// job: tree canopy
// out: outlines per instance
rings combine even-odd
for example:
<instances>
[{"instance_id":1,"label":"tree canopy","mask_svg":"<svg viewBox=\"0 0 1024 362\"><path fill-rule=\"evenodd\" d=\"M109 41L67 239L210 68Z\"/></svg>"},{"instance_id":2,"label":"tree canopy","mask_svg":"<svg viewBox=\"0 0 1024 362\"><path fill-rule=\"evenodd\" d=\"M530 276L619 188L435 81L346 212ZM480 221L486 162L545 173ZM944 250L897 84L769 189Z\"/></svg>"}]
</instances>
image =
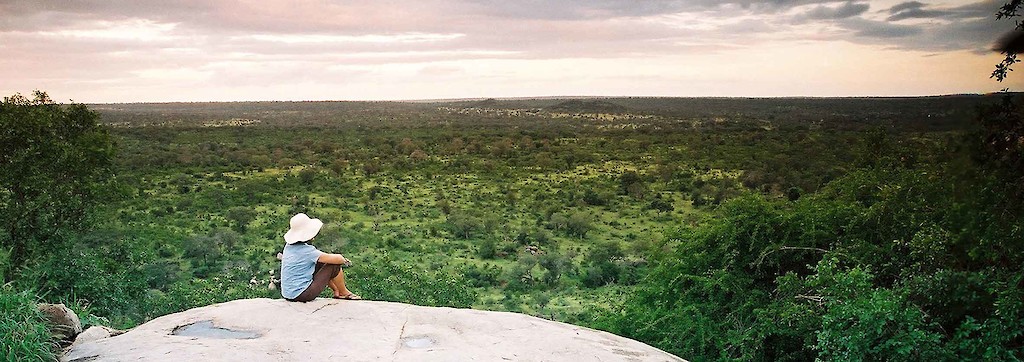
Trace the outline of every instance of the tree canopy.
<instances>
[{"instance_id":1,"label":"tree canopy","mask_svg":"<svg viewBox=\"0 0 1024 362\"><path fill-rule=\"evenodd\" d=\"M98 114L79 104L62 105L54 102L44 92L36 91L31 99L18 94L5 98L0 107L0 205L0 240L10 259L10 266L19 267L35 253L58 243L64 233L82 229L87 226L89 212L100 195L111 175L110 167L114 153L114 146L106 130L98 124Z\"/></svg>"}]
</instances>

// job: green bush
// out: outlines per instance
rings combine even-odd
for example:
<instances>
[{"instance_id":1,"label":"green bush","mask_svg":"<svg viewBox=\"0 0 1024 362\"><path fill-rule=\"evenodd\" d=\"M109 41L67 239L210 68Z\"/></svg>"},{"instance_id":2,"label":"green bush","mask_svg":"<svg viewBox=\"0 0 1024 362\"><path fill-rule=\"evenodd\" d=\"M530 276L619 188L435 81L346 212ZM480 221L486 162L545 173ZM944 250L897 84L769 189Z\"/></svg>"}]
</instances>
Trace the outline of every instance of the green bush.
<instances>
[{"instance_id":1,"label":"green bush","mask_svg":"<svg viewBox=\"0 0 1024 362\"><path fill-rule=\"evenodd\" d=\"M1007 278L990 278L992 286L988 291L994 298L991 304L990 315L965 316L960 324L955 330L949 344L956 356L972 356L984 361L1020 361L1024 355L1024 347L1021 342L1024 337L1024 274L1018 273Z\"/></svg>"},{"instance_id":2,"label":"green bush","mask_svg":"<svg viewBox=\"0 0 1024 362\"><path fill-rule=\"evenodd\" d=\"M582 200L588 205L595 206L604 206L608 204L608 200L602 195L592 189L587 189L584 193Z\"/></svg>"},{"instance_id":3,"label":"green bush","mask_svg":"<svg viewBox=\"0 0 1024 362\"><path fill-rule=\"evenodd\" d=\"M672 255L663 256L621 308L600 314L592 325L644 341L665 350L695 360L739 359L744 360L1019 360L1024 353L1024 304L1021 291L1022 237L1010 218L1016 211L998 207L996 189L985 181L941 178L943 170L867 169L852 172L816 193L794 200L751 195L727 202L718 209L718 217L703 225L683 228L671 238L677 249ZM583 281L598 282L605 252L597 248Z\"/></svg>"},{"instance_id":4,"label":"green bush","mask_svg":"<svg viewBox=\"0 0 1024 362\"><path fill-rule=\"evenodd\" d=\"M416 269L409 265L393 260L386 251L380 251L377 258L361 262L358 266L346 269L347 283L352 290L369 299L399 302L428 306L469 307L476 301L476 295L464 276L443 270L431 271Z\"/></svg>"},{"instance_id":5,"label":"green bush","mask_svg":"<svg viewBox=\"0 0 1024 362\"><path fill-rule=\"evenodd\" d=\"M481 258L487 260L494 259L497 255L497 249L495 240L491 238L485 238L480 244L477 254Z\"/></svg>"},{"instance_id":6,"label":"green bush","mask_svg":"<svg viewBox=\"0 0 1024 362\"><path fill-rule=\"evenodd\" d=\"M583 272L582 281L584 285L591 288L595 288L615 282L619 279L622 268L619 264L619 259L624 256L621 246L616 242L604 242L594 246L588 255L585 260L588 265Z\"/></svg>"},{"instance_id":7,"label":"green bush","mask_svg":"<svg viewBox=\"0 0 1024 362\"><path fill-rule=\"evenodd\" d=\"M68 246L51 250L49 257L26 269L16 284L35 289L47 300L75 301L88 307L97 314L120 320L119 316L131 316L146 309L138 303L144 296L148 287L146 268L153 260L153 253L147 242L112 231L98 231L78 237L68 242Z\"/></svg>"},{"instance_id":8,"label":"green bush","mask_svg":"<svg viewBox=\"0 0 1024 362\"><path fill-rule=\"evenodd\" d=\"M147 308L141 315L148 319L167 314L179 312L198 307L240 299L261 298L280 298L280 291L270 290L263 284L254 285L244 281L215 277L216 278L202 279L194 278L177 282L170 286L166 292L152 290L148 292L139 304Z\"/></svg>"},{"instance_id":9,"label":"green bush","mask_svg":"<svg viewBox=\"0 0 1024 362\"><path fill-rule=\"evenodd\" d=\"M875 288L872 281L873 277L869 272L858 268L843 271L839 270L835 259L827 259L818 265L817 272L806 281L819 292L824 310L821 320L821 327L817 334L816 350L820 351L818 357L827 360L860 361L914 361L951 359L941 348L941 335L932 329L923 311L909 302L905 290L895 289Z\"/></svg>"},{"instance_id":10,"label":"green bush","mask_svg":"<svg viewBox=\"0 0 1024 362\"><path fill-rule=\"evenodd\" d=\"M7 277L11 272L10 257L10 250L4 247L0 247L0 281L8 280Z\"/></svg>"},{"instance_id":11,"label":"green bush","mask_svg":"<svg viewBox=\"0 0 1024 362\"><path fill-rule=\"evenodd\" d=\"M555 286L561 279L563 273L571 263L568 259L558 254L552 252L543 255L538 258L538 263L545 271L542 281L549 286Z\"/></svg>"},{"instance_id":12,"label":"green bush","mask_svg":"<svg viewBox=\"0 0 1024 362\"><path fill-rule=\"evenodd\" d=\"M17 292L10 285L0 286L0 343L0 360L9 361L53 361L57 359L57 346L50 336L44 317L36 308L36 301L34 295L26 291Z\"/></svg>"},{"instance_id":13,"label":"green bush","mask_svg":"<svg viewBox=\"0 0 1024 362\"><path fill-rule=\"evenodd\" d=\"M497 286L501 272L500 268L492 264L486 264L482 266L471 265L464 266L462 272L468 282L474 287L484 287Z\"/></svg>"},{"instance_id":14,"label":"green bush","mask_svg":"<svg viewBox=\"0 0 1024 362\"><path fill-rule=\"evenodd\" d=\"M548 226L550 228L563 231L568 236L580 238L584 238L589 231L593 229L592 222L593 217L589 214L583 211L576 211L569 213L565 213L557 212L550 215Z\"/></svg>"}]
</instances>

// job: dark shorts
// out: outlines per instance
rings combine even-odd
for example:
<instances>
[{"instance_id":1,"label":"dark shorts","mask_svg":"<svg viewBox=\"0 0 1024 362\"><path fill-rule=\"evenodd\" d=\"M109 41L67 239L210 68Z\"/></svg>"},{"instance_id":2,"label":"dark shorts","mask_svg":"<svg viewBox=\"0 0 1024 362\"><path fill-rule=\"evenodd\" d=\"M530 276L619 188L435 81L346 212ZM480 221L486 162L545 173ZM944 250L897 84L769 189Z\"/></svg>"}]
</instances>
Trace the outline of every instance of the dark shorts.
<instances>
[{"instance_id":1,"label":"dark shorts","mask_svg":"<svg viewBox=\"0 0 1024 362\"><path fill-rule=\"evenodd\" d=\"M337 276L341 270L341 265L337 264L316 263L315 269L313 273L313 281L303 292L293 299L285 298L290 301L307 302L314 300L328 285L329 281Z\"/></svg>"}]
</instances>

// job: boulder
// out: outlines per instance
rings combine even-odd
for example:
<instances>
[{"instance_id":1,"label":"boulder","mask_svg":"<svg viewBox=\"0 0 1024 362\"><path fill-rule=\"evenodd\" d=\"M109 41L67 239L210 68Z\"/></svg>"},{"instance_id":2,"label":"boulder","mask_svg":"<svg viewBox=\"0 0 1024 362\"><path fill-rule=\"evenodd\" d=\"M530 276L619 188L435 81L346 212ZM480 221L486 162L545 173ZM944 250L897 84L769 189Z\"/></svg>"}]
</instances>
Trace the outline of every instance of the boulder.
<instances>
[{"instance_id":1,"label":"boulder","mask_svg":"<svg viewBox=\"0 0 1024 362\"><path fill-rule=\"evenodd\" d=\"M118 336L81 343L73 347L61 358L65 361L162 361L203 360L274 361L308 360L371 361L376 360L405 361L683 361L677 357L642 343L604 332L515 313L418 306L391 302L318 299L308 303L301 303L270 299L245 299L198 308L157 318Z\"/></svg>"},{"instance_id":2,"label":"boulder","mask_svg":"<svg viewBox=\"0 0 1024 362\"><path fill-rule=\"evenodd\" d=\"M46 317L50 328L51 334L65 345L70 344L78 334L82 332L82 325L76 313L63 304L51 304L41 303L36 306Z\"/></svg>"},{"instance_id":3,"label":"boulder","mask_svg":"<svg viewBox=\"0 0 1024 362\"><path fill-rule=\"evenodd\" d=\"M72 348L81 344L115 336L125 332L118 330L103 326L93 326L87 329L86 329L76 337L74 341L71 345Z\"/></svg>"}]
</instances>

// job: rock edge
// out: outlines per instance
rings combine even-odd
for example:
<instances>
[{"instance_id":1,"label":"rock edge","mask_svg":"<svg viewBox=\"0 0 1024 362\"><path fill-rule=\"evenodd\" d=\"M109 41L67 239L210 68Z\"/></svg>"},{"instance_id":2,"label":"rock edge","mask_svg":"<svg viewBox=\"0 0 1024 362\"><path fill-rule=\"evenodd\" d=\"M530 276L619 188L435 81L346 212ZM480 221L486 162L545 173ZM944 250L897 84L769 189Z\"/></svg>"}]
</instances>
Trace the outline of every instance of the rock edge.
<instances>
[{"instance_id":1,"label":"rock edge","mask_svg":"<svg viewBox=\"0 0 1024 362\"><path fill-rule=\"evenodd\" d=\"M520 314L437 307L427 307L388 302L320 299L307 303L296 303L272 299L244 299L198 308L157 318L120 335L75 345L63 356L62 361L179 361L188 359L215 360L285 361L307 359L311 360L394 361L510 360L517 361L684 361L677 357L642 343L605 332ZM218 329L255 332L261 337L250 339L210 338L172 334L178 327L208 320Z\"/></svg>"}]
</instances>

